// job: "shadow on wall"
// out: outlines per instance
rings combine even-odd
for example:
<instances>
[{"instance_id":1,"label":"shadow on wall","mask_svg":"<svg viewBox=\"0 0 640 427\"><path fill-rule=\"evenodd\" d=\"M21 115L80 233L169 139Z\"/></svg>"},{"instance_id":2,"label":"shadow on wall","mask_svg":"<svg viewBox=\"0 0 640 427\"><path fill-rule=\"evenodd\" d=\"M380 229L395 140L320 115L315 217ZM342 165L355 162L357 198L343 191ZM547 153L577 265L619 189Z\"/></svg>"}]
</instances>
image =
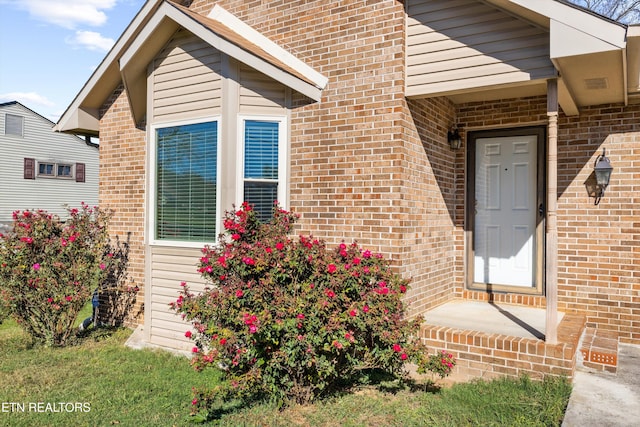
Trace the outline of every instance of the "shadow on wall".
<instances>
[{"instance_id":1,"label":"shadow on wall","mask_svg":"<svg viewBox=\"0 0 640 427\"><path fill-rule=\"evenodd\" d=\"M417 184L422 185L427 185L431 174L435 180L452 223L458 225L462 224L463 218L457 210L459 204L464 199L457 197L457 182L458 177L456 168L459 164L459 156L463 156L464 148L452 151L447 140L447 134L451 126L455 121L455 106L445 97L424 99L410 99L407 103L418 136L421 142L425 158L412 160L418 164L418 170L422 168L419 163L424 163L430 169L418 171L423 174L424 181ZM435 118L430 115L434 110L440 113ZM431 205L429 209L435 209Z\"/></svg>"},{"instance_id":2,"label":"shadow on wall","mask_svg":"<svg viewBox=\"0 0 640 427\"><path fill-rule=\"evenodd\" d=\"M142 312L143 308L139 308L137 312L133 312L136 305L139 287L129 282L129 277L127 271L129 260L129 254L131 233L129 231L125 242L121 241L119 236L115 236L108 249L111 259L114 260L110 267L106 278L97 291L97 299L96 316L99 324L107 326L122 326L130 320L139 316Z\"/></svg>"}]
</instances>

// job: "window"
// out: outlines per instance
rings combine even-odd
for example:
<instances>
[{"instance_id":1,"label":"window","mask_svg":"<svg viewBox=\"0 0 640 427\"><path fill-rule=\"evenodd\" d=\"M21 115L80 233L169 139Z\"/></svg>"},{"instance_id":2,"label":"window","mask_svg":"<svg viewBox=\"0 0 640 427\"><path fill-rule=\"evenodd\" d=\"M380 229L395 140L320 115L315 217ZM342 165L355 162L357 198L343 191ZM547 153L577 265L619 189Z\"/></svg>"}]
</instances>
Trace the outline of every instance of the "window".
<instances>
[{"instance_id":1,"label":"window","mask_svg":"<svg viewBox=\"0 0 640 427\"><path fill-rule=\"evenodd\" d=\"M284 177L285 168L280 152L286 153L286 149L281 147L286 140L284 132L284 118L257 120L245 118L241 119L242 127L243 157L242 200L253 205L261 222L269 221L272 215L275 201L284 202L284 195L280 194L281 188L280 182L285 182Z\"/></svg>"},{"instance_id":2,"label":"window","mask_svg":"<svg viewBox=\"0 0 640 427\"><path fill-rule=\"evenodd\" d=\"M38 177L67 178L73 178L73 165L64 163L44 162L38 162Z\"/></svg>"},{"instance_id":3,"label":"window","mask_svg":"<svg viewBox=\"0 0 640 427\"><path fill-rule=\"evenodd\" d=\"M13 135L23 137L23 117L11 114L5 114L5 135Z\"/></svg>"},{"instance_id":4,"label":"window","mask_svg":"<svg viewBox=\"0 0 640 427\"><path fill-rule=\"evenodd\" d=\"M218 124L217 120L208 122L156 128L155 133L156 140L155 193L155 239L194 242L214 242L217 235L216 225L217 221L217 194Z\"/></svg>"},{"instance_id":5,"label":"window","mask_svg":"<svg viewBox=\"0 0 640 427\"><path fill-rule=\"evenodd\" d=\"M55 168L55 164L51 163L39 163L38 166L38 175L45 176L51 176L51 177L55 176L54 174Z\"/></svg>"},{"instance_id":6,"label":"window","mask_svg":"<svg viewBox=\"0 0 640 427\"><path fill-rule=\"evenodd\" d=\"M64 177L71 178L72 176L72 166L68 164L58 164L57 167L57 171L56 176L60 177Z\"/></svg>"}]
</instances>

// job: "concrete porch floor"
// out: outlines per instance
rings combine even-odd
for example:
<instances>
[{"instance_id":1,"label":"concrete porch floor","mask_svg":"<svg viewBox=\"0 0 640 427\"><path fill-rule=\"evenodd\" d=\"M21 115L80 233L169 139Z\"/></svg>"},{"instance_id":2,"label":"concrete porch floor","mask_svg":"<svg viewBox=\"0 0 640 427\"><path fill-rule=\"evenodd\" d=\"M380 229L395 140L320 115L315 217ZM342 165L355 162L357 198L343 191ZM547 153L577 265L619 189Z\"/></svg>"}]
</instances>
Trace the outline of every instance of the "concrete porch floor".
<instances>
[{"instance_id":1,"label":"concrete porch floor","mask_svg":"<svg viewBox=\"0 0 640 427\"><path fill-rule=\"evenodd\" d=\"M514 337L544 339L546 319L546 310L541 308L518 306L500 303L491 303L478 301L454 300L437 307L424 314L425 324L437 326L443 326L458 329L483 332L489 334L499 334ZM564 313L558 311L558 324L562 320Z\"/></svg>"}]
</instances>

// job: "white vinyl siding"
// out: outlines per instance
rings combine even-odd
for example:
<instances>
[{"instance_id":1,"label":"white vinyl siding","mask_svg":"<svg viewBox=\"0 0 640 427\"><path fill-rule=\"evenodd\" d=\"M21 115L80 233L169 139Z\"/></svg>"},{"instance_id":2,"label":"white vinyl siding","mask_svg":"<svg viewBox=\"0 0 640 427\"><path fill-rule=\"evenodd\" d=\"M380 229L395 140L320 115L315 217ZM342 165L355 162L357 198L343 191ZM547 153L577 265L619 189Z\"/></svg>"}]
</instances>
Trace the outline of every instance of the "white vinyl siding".
<instances>
[{"instance_id":1,"label":"white vinyl siding","mask_svg":"<svg viewBox=\"0 0 640 427\"><path fill-rule=\"evenodd\" d=\"M187 31L178 31L154 61L153 70L153 122L159 122L189 119L220 114L221 109L222 81L220 74L220 52Z\"/></svg>"},{"instance_id":2,"label":"white vinyl siding","mask_svg":"<svg viewBox=\"0 0 640 427\"><path fill-rule=\"evenodd\" d=\"M274 80L267 76L243 64L239 64L240 86L240 91L239 95L240 113L259 114L283 114L286 95L286 88Z\"/></svg>"},{"instance_id":3,"label":"white vinyl siding","mask_svg":"<svg viewBox=\"0 0 640 427\"><path fill-rule=\"evenodd\" d=\"M187 282L191 290L195 292L202 291L205 284L197 270L197 265L202 254L198 248L183 248L156 246L152 246L149 253L151 260L151 273L150 320L145 323L150 326L150 341L154 344L183 349L189 349L194 345L183 335L191 327L187 322L183 321L177 313L169 308L169 304L177 300L181 282Z\"/></svg>"},{"instance_id":4,"label":"white vinyl siding","mask_svg":"<svg viewBox=\"0 0 640 427\"><path fill-rule=\"evenodd\" d=\"M515 17L487 4L473 0L410 0L407 7L407 96L433 96L443 93L495 85L555 77L555 70L549 58L549 32Z\"/></svg>"},{"instance_id":5,"label":"white vinyl siding","mask_svg":"<svg viewBox=\"0 0 640 427\"><path fill-rule=\"evenodd\" d=\"M186 281L196 293L204 288L204 281L196 270L204 242L156 239L155 233L157 172L156 167L156 130L167 127L216 121L218 128L217 190L212 196L217 202L217 219L219 223L224 212L244 201L244 149L240 116L254 120L269 120L278 124L277 148L270 160L277 161L277 179L268 178L269 184L277 187L278 200L286 207L286 177L288 153L286 101L290 98L290 90L283 85L221 53L189 33L181 29L153 61L150 69L148 105L149 116L150 166L148 190L149 194L148 244L146 251L146 282L149 286L145 292L145 337L150 343L173 348L190 349L193 344L183 336L190 326L170 309L168 304L177 299L181 281ZM207 236L207 243L216 243ZM271 199L269 209L273 206Z\"/></svg>"},{"instance_id":6,"label":"white vinyl siding","mask_svg":"<svg viewBox=\"0 0 640 427\"><path fill-rule=\"evenodd\" d=\"M35 209L42 209L65 218L67 213L65 206L79 207L82 201L92 206L98 204L99 151L97 147L87 145L85 141L72 135L52 131L53 123L17 103L0 107L0 129L5 129L5 113L23 117L24 137L19 139L14 136L6 136L0 131L0 151L2 155L0 159L0 223L10 223L12 219L12 212L16 210ZM39 162L43 163L72 165L85 164L85 182L77 182L73 179L55 179L39 178L37 166ZM32 159L33 174L31 179L25 179L25 159Z\"/></svg>"}]
</instances>

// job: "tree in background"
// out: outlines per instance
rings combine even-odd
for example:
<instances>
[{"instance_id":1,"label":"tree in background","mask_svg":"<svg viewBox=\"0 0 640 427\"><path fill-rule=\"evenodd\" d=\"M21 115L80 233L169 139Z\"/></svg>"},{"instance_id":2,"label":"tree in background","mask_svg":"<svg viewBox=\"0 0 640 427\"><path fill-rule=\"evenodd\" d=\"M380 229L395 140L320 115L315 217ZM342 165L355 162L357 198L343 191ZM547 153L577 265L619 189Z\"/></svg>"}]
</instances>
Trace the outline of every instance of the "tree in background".
<instances>
[{"instance_id":1,"label":"tree in background","mask_svg":"<svg viewBox=\"0 0 640 427\"><path fill-rule=\"evenodd\" d=\"M621 23L630 24L640 23L640 0L569 0L569 2L586 8Z\"/></svg>"}]
</instances>

